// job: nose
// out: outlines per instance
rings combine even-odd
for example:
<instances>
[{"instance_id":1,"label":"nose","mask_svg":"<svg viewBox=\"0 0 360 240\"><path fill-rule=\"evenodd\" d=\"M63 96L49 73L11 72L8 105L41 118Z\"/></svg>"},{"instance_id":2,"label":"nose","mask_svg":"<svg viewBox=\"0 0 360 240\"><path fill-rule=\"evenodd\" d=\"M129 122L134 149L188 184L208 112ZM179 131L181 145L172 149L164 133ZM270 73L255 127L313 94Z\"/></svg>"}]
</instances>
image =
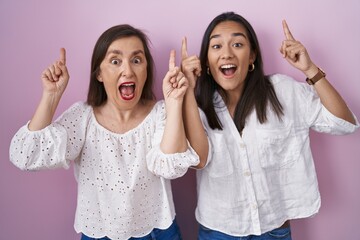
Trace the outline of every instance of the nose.
<instances>
[{"instance_id":1,"label":"nose","mask_svg":"<svg viewBox=\"0 0 360 240\"><path fill-rule=\"evenodd\" d=\"M122 77L131 78L133 75L133 70L130 62L128 61L124 61L121 67L121 75Z\"/></svg>"},{"instance_id":2,"label":"nose","mask_svg":"<svg viewBox=\"0 0 360 240\"><path fill-rule=\"evenodd\" d=\"M233 57L234 55L232 50L230 46L225 46L222 48L222 52L221 57L223 59L228 59Z\"/></svg>"}]
</instances>

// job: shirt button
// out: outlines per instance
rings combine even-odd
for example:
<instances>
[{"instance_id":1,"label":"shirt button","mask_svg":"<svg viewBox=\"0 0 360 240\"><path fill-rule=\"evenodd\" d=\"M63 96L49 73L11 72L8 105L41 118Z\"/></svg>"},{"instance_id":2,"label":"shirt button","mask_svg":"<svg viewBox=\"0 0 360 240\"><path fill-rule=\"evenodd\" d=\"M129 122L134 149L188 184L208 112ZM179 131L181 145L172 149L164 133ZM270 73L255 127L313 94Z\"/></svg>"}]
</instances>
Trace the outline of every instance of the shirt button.
<instances>
[{"instance_id":1,"label":"shirt button","mask_svg":"<svg viewBox=\"0 0 360 240\"><path fill-rule=\"evenodd\" d=\"M245 144L244 143L240 143L239 147L240 145L240 148L245 148Z\"/></svg>"},{"instance_id":2,"label":"shirt button","mask_svg":"<svg viewBox=\"0 0 360 240\"><path fill-rule=\"evenodd\" d=\"M245 173L244 171L244 176L248 177L252 174L248 171L246 171Z\"/></svg>"},{"instance_id":3,"label":"shirt button","mask_svg":"<svg viewBox=\"0 0 360 240\"><path fill-rule=\"evenodd\" d=\"M252 206L255 211L258 207L257 204L253 204L253 206Z\"/></svg>"}]
</instances>

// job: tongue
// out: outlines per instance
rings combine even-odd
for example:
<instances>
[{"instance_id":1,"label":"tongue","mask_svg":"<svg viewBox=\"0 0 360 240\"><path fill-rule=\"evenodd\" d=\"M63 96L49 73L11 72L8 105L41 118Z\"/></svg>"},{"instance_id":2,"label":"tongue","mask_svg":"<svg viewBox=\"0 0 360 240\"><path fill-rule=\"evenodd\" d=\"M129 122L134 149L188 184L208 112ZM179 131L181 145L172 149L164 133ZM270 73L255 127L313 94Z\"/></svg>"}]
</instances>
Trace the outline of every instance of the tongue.
<instances>
[{"instance_id":1,"label":"tongue","mask_svg":"<svg viewBox=\"0 0 360 240\"><path fill-rule=\"evenodd\" d=\"M134 90L134 86L121 86L120 89L121 94L124 95L129 95L133 94Z\"/></svg>"},{"instance_id":2,"label":"tongue","mask_svg":"<svg viewBox=\"0 0 360 240\"><path fill-rule=\"evenodd\" d=\"M235 69L234 68L230 68L228 69L224 69L223 72L225 75L232 75L235 71Z\"/></svg>"}]
</instances>

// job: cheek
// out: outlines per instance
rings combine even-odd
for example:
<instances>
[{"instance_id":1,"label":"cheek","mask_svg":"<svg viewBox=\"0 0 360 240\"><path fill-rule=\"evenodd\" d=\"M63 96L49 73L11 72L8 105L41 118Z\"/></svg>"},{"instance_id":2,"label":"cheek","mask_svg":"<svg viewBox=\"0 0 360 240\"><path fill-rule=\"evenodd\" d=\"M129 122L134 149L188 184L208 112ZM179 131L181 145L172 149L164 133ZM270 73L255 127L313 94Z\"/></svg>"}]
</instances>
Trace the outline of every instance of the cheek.
<instances>
[{"instance_id":1,"label":"cheek","mask_svg":"<svg viewBox=\"0 0 360 240\"><path fill-rule=\"evenodd\" d=\"M208 53L207 58L207 63L209 66L213 65L215 61L215 57L214 54Z\"/></svg>"},{"instance_id":2,"label":"cheek","mask_svg":"<svg viewBox=\"0 0 360 240\"><path fill-rule=\"evenodd\" d=\"M140 69L137 71L137 76L139 81L143 83L144 82L146 81L147 77L147 68L145 67Z\"/></svg>"},{"instance_id":3,"label":"cheek","mask_svg":"<svg viewBox=\"0 0 360 240\"><path fill-rule=\"evenodd\" d=\"M216 70L216 61L212 60L214 59L210 57L208 57L207 64L207 65L210 69L212 73L213 72Z\"/></svg>"},{"instance_id":4,"label":"cheek","mask_svg":"<svg viewBox=\"0 0 360 240\"><path fill-rule=\"evenodd\" d=\"M144 83L147 79L147 71L145 69L144 78Z\"/></svg>"},{"instance_id":5,"label":"cheek","mask_svg":"<svg viewBox=\"0 0 360 240\"><path fill-rule=\"evenodd\" d=\"M249 62L245 63L244 63L242 67L243 71L242 69L242 73L246 76L248 74L251 63Z\"/></svg>"},{"instance_id":6,"label":"cheek","mask_svg":"<svg viewBox=\"0 0 360 240\"><path fill-rule=\"evenodd\" d=\"M137 73L137 84L136 91L140 91L141 93L143 90L143 88L147 79L147 73L146 71L142 71Z\"/></svg>"}]
</instances>

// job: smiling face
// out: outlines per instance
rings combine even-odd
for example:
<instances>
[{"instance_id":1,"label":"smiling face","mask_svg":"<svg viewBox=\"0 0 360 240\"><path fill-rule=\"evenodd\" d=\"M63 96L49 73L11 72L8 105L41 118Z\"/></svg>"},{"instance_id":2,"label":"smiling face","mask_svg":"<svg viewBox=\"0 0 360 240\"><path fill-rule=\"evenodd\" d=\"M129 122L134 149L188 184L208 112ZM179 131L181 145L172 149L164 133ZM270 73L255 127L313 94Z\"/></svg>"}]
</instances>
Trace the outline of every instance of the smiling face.
<instances>
[{"instance_id":1,"label":"smiling face","mask_svg":"<svg viewBox=\"0 0 360 240\"><path fill-rule=\"evenodd\" d=\"M236 93L236 95L240 95L243 89L249 67L255 60L255 54L251 52L251 48L246 29L239 23L232 21L225 21L218 24L213 30L210 37L209 47L207 57L211 74L216 82L229 94Z\"/></svg>"},{"instance_id":2,"label":"smiling face","mask_svg":"<svg viewBox=\"0 0 360 240\"><path fill-rule=\"evenodd\" d=\"M107 103L111 103L121 108L132 108L139 102L145 82L147 78L147 63L142 42L138 37L133 36L131 37L126 37L118 39L111 43L111 44L107 50L105 57L100 65L100 70L97 79L104 84L104 86L107 96Z\"/></svg>"}]
</instances>

